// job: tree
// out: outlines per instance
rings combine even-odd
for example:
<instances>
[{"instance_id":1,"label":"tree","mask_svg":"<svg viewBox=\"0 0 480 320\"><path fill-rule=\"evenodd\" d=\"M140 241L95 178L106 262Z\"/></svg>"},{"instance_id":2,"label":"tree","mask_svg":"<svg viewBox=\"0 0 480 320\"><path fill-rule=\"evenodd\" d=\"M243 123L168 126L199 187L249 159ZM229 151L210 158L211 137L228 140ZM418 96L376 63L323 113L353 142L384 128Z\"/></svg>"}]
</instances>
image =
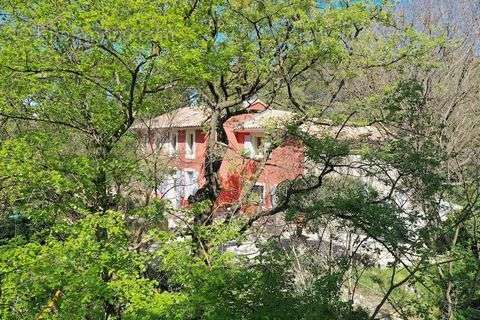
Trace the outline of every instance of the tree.
<instances>
[{"instance_id":1,"label":"tree","mask_svg":"<svg viewBox=\"0 0 480 320\"><path fill-rule=\"evenodd\" d=\"M1 172L2 220L20 215L29 228L7 236L0 252L2 316L8 318L149 319L294 319L366 319L366 313L339 299L346 272L358 258L352 251L346 264L334 259L324 269L313 263L308 271L312 278L299 290L289 250L263 244L256 260L247 260L224 251L226 242L244 239L259 220L283 212L291 221L303 216L312 229L330 218L351 232L361 232L383 245L401 263L419 242L410 229L419 219L394 202L400 191L424 200L436 199L443 176L438 174L437 145L417 140L429 127L423 112L423 85L402 70L412 66L424 70L433 68L429 55L444 44L443 39L418 32L411 28L398 28L388 8L370 2L320 4L315 1L113 1L37 1L30 3L12 0L1 2L5 18L0 27L0 114L2 118ZM290 136L302 142L312 165L321 169L284 184L279 191L279 201L272 210L259 209L248 218L240 214L252 191L256 177L242 187L242 195L230 205L230 215L221 222L211 218L222 188L218 174L224 156L226 139L223 124L232 116L248 112L243 103L256 96L296 113L294 121L272 128L270 151ZM203 103L209 110L207 155L205 161L206 184L191 200L190 208L176 211L160 200L145 201L133 193L136 188L157 186L157 169L141 167L149 163L136 150L137 138L130 130L135 120L182 106L188 103ZM389 139L373 141L343 135L348 126L379 122ZM363 181L344 177L346 168L359 169L388 186L385 195ZM183 228L168 232L164 226L164 215L174 214L184 221ZM301 128L313 124L323 127L325 135L310 134ZM367 81L383 73L393 76L365 89ZM361 154L368 167L357 167L351 157ZM409 270L411 278L422 267L422 258ZM263 170L266 160L258 164L256 176ZM399 176L390 177L388 168L394 168ZM405 222L402 213L413 219Z\"/></svg>"}]
</instances>

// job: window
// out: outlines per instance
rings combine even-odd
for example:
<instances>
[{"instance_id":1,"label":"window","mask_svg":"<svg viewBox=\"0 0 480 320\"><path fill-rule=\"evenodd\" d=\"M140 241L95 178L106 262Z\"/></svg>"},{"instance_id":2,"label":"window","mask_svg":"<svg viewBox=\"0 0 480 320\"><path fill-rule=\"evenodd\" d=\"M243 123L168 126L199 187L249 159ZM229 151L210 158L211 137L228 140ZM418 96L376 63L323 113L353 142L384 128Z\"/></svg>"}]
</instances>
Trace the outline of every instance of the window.
<instances>
[{"instance_id":1,"label":"window","mask_svg":"<svg viewBox=\"0 0 480 320\"><path fill-rule=\"evenodd\" d=\"M265 196L264 191L264 186L259 184L256 184L252 189L252 193L254 194L255 198L259 205L264 206L264 200Z\"/></svg>"},{"instance_id":2,"label":"window","mask_svg":"<svg viewBox=\"0 0 480 320\"><path fill-rule=\"evenodd\" d=\"M182 204L182 200L186 199L190 196L195 194L198 189L198 173L194 169L178 170L177 168L176 172L170 175L166 176L162 184L160 185L159 190L160 193L163 198L169 200L176 209Z\"/></svg>"},{"instance_id":3,"label":"window","mask_svg":"<svg viewBox=\"0 0 480 320\"><path fill-rule=\"evenodd\" d=\"M187 131L186 134L186 148L185 146L186 158L189 159L194 159L195 157L195 131Z\"/></svg>"},{"instance_id":4,"label":"window","mask_svg":"<svg viewBox=\"0 0 480 320\"><path fill-rule=\"evenodd\" d=\"M176 176L175 174L171 174L164 177L163 181L160 185L158 191L161 197L171 202L171 203L174 207L178 207L179 203L178 201L176 191L177 193L177 187Z\"/></svg>"},{"instance_id":5,"label":"window","mask_svg":"<svg viewBox=\"0 0 480 320\"><path fill-rule=\"evenodd\" d=\"M255 158L261 158L264 156L265 150L264 137L259 135L247 135L246 137L245 144L245 148L249 156Z\"/></svg>"},{"instance_id":6,"label":"window","mask_svg":"<svg viewBox=\"0 0 480 320\"><path fill-rule=\"evenodd\" d=\"M279 197L277 193L277 186L273 186L270 192L271 196L271 202L273 207L276 207L279 203Z\"/></svg>"},{"instance_id":7,"label":"window","mask_svg":"<svg viewBox=\"0 0 480 320\"><path fill-rule=\"evenodd\" d=\"M188 169L184 171L184 177L185 189L184 187L185 192L184 196L187 198L190 196L195 194L198 189L198 181L197 183L198 177L197 172L193 170L188 170Z\"/></svg>"},{"instance_id":8,"label":"window","mask_svg":"<svg viewBox=\"0 0 480 320\"><path fill-rule=\"evenodd\" d=\"M263 138L259 136L254 136L253 139L253 143L255 154L255 155L259 157L263 156L264 151Z\"/></svg>"},{"instance_id":9,"label":"window","mask_svg":"<svg viewBox=\"0 0 480 320\"><path fill-rule=\"evenodd\" d=\"M155 148L158 150L165 150L165 146L169 143L169 139L170 139L168 132L161 131L157 131L154 135L155 139Z\"/></svg>"},{"instance_id":10,"label":"window","mask_svg":"<svg viewBox=\"0 0 480 320\"><path fill-rule=\"evenodd\" d=\"M173 155L177 153L178 151L178 132L174 131L175 132L170 132L169 139L170 151L170 155Z\"/></svg>"}]
</instances>

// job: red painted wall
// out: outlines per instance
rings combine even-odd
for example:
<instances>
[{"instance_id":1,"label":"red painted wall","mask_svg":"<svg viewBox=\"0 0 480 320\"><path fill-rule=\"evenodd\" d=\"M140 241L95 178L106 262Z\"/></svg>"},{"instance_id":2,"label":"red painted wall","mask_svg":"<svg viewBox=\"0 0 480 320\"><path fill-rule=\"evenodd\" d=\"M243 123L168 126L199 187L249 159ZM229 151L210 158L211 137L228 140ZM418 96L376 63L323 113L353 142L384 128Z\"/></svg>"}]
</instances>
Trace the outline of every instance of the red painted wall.
<instances>
[{"instance_id":1,"label":"red painted wall","mask_svg":"<svg viewBox=\"0 0 480 320\"><path fill-rule=\"evenodd\" d=\"M207 136L202 130L198 129L190 129L195 131L195 155L194 159L188 159L186 156L186 132L191 130L188 130L183 129L178 131L178 154L177 158L173 159L172 164L175 167L180 170L187 169L193 169L199 173L199 183L202 184L204 183L203 175L203 171L204 159L206 151L206 140Z\"/></svg>"},{"instance_id":2,"label":"red painted wall","mask_svg":"<svg viewBox=\"0 0 480 320\"><path fill-rule=\"evenodd\" d=\"M219 199L219 205L235 202L240 197L244 183L254 175L259 166L259 161L243 157L242 154L244 149L245 137L250 133L246 132L235 132L235 128L241 123L251 119L253 114L245 114L230 118L224 125L229 144L220 171L220 175L223 189ZM264 185L265 191L264 206L268 208L272 207L271 196L272 189L283 181L296 178L304 172L304 155L303 148L298 141L288 140L281 146L275 149L270 156L258 179L258 183ZM178 156L171 160L171 165L178 170L192 169L198 172L200 188L205 183L204 174L204 162L208 137L203 131L197 128L195 141L196 145L195 155L195 159L189 159L185 157L186 143L186 130L183 129L178 131ZM256 111L262 110L263 106L255 104L250 107Z\"/></svg>"},{"instance_id":3,"label":"red painted wall","mask_svg":"<svg viewBox=\"0 0 480 320\"><path fill-rule=\"evenodd\" d=\"M245 140L245 136L249 134L248 132L235 132L234 129L239 123L247 120L253 116L250 115L242 115L231 118L224 126L229 142L229 147L225 155L224 160L220 169L220 175L222 183L222 193L219 198L218 206L236 201L240 197L242 188L245 182L252 178L256 171L259 170L259 161L253 160L242 156ZM271 196L272 189L283 181L296 178L304 172L304 155L302 145L295 140L290 140L274 150L262 171L258 179L257 183L262 184L265 190L264 206L268 208L272 207ZM196 152L194 160L185 158L185 130L179 130L179 156L174 161L173 165L179 170L190 169L196 170L199 174L199 182L200 186L205 182L204 177L204 163L207 141L207 135L200 130L196 130Z\"/></svg>"}]
</instances>

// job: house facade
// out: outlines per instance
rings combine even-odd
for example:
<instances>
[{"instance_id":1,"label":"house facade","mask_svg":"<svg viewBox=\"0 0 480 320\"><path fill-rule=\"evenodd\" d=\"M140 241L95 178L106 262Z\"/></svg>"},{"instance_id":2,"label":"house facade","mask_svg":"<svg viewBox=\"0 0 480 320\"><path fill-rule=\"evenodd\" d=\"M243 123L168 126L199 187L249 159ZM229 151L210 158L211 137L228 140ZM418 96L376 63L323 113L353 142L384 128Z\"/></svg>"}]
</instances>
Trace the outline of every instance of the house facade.
<instances>
[{"instance_id":1,"label":"house facade","mask_svg":"<svg viewBox=\"0 0 480 320\"><path fill-rule=\"evenodd\" d=\"M256 101L247 105L248 113L231 117L224 125L228 140L228 146L219 172L222 189L216 206L221 207L237 201L242 194L242 188L249 179L259 176L253 188L254 194L252 202L265 208L271 208L274 204L274 195L276 187L283 181L296 178L304 173L305 158L302 145L296 140L288 139L272 151L266 160L265 150L268 146L266 135L267 124L273 121L281 121L289 119L294 114L290 112L270 109L267 105L260 101ZM167 113L143 123L135 125L134 129L144 137L146 151L162 153L165 157L165 164L172 170L157 191L160 196L167 199L176 207L186 206L188 202L188 197L192 195L205 183L204 168L208 135L203 129L209 117L208 111L199 107L185 107Z\"/></svg>"},{"instance_id":2,"label":"house facade","mask_svg":"<svg viewBox=\"0 0 480 320\"><path fill-rule=\"evenodd\" d=\"M315 174L320 168L306 159L304 149L300 141L289 137L267 155L266 151L269 141L267 133L294 118L294 113L271 108L261 101L256 101L244 105L248 112L228 119L224 124L228 144L219 172L221 183L221 192L216 204L218 208L236 202L242 195L245 184L255 178L254 197L247 202L256 206L260 205L266 209L272 208L275 204L275 190L282 181L295 179L305 174ZM205 184L204 168L208 136L204 129L209 119L208 109L199 107L183 107L144 122L134 124L134 129L143 139L145 152L150 153L161 154L168 172L155 194L170 201L176 207L187 206L189 197ZM331 136L336 139L356 141L368 140L374 142L382 139L382 134L377 128L370 126L357 127L344 125L340 126L314 123L305 124L300 128L307 133L318 137ZM360 172L350 169L349 175L362 176ZM351 156L352 168L358 157Z\"/></svg>"}]
</instances>

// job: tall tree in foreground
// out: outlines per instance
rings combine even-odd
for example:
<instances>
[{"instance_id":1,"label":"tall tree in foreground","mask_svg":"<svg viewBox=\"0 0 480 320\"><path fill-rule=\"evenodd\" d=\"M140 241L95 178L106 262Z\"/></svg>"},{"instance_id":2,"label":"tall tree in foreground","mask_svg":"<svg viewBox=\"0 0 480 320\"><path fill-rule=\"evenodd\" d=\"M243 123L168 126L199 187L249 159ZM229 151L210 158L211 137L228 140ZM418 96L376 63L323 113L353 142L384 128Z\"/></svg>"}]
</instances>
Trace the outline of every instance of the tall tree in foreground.
<instances>
[{"instance_id":1,"label":"tall tree in foreground","mask_svg":"<svg viewBox=\"0 0 480 320\"><path fill-rule=\"evenodd\" d=\"M0 114L2 118L2 137L0 153L1 218L14 226L4 238L0 249L1 315L6 319L365 319L367 315L339 297L347 264L333 260L324 268L311 263L309 282L299 288L291 258L275 243L263 243L261 253L254 261L234 256L222 249L229 240L243 240L254 224L261 219L281 212L293 220L302 215L312 224L333 220L373 238L393 253L415 246L416 235L411 234L393 197L399 179L388 177L389 167L399 171L409 186L426 192L421 196L431 196L437 182L429 144L408 150L415 137L407 134L419 122L409 116L422 101L422 86L401 70L412 65L425 69L434 67L424 59L442 42L409 29L396 29L388 12L373 4L320 6L316 1L129 1L21 1L5 0L0 3L4 18L0 28ZM221 190L218 173L225 151L226 136L222 125L232 116L247 112L242 102L257 96L297 113L291 122L272 128L272 148L291 136L302 141L309 159L318 169L280 187L278 205L267 212L260 208L249 217L241 216L242 205L249 199L254 180L244 186L241 198L230 206L231 215L221 222L211 218ZM208 145L205 166L207 183L192 199L191 208L175 211L159 200L146 203L129 191L147 179L136 151L136 137L129 131L135 119L153 115L188 104L193 99L211 111L207 125ZM379 153L367 141L342 139L346 125L379 122L391 133L392 126L403 126L395 140L383 143ZM361 153L374 169L366 170L392 189L384 195L359 180L330 177L353 165L350 157ZM380 85L360 92L356 85L379 72L394 70L400 71ZM162 225L166 213L178 214L185 222L185 228L169 232ZM302 128L312 124L331 127L324 136L310 135Z\"/></svg>"}]
</instances>

